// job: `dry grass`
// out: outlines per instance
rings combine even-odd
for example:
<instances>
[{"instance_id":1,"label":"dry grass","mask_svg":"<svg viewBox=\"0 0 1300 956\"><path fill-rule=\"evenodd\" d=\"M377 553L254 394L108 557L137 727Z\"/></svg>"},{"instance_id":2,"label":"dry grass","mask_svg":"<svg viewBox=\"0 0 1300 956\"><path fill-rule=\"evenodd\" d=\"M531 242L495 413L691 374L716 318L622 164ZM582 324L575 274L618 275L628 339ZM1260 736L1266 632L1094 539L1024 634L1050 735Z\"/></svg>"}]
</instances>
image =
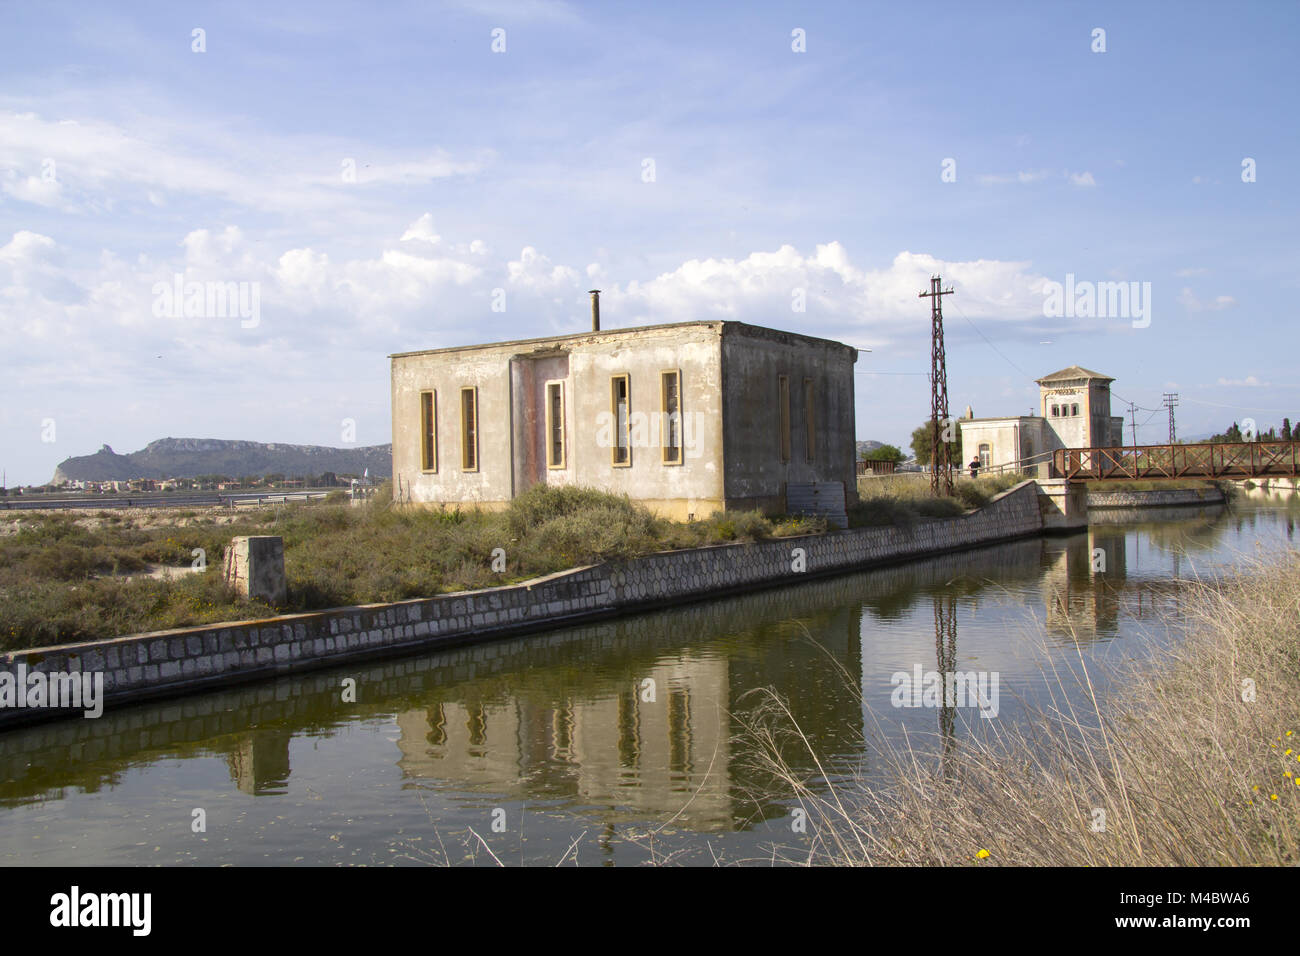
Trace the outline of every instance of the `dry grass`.
<instances>
[{"instance_id":1,"label":"dry grass","mask_svg":"<svg viewBox=\"0 0 1300 956\"><path fill-rule=\"evenodd\" d=\"M845 865L1221 866L1297 864L1300 852L1300 554L1289 552L1259 562L1229 580L1190 584L1186 595L1187 637L1145 660L1109 667L1106 698L1098 698L1098 665L1079 656L1059 685L1076 677L1087 691L1088 707L1075 710L1062 694L1014 730L965 736L946 757L925 741L882 746L873 759L886 767L884 785L827 783L830 774L793 772L816 758L775 695L746 723L745 738L756 746L765 768L808 813L811 848L782 854L785 861ZM1096 830L1097 809L1105 812L1105 830Z\"/></svg>"},{"instance_id":2,"label":"dry grass","mask_svg":"<svg viewBox=\"0 0 1300 956\"><path fill-rule=\"evenodd\" d=\"M1024 480L1022 476L1009 474L975 479L959 478L955 483L953 497L931 497L928 474L905 473L875 478L860 478L857 483L859 503L849 508L850 526L855 527L890 525L909 525L919 519L952 517L985 505L997 494L1010 488Z\"/></svg>"}]
</instances>

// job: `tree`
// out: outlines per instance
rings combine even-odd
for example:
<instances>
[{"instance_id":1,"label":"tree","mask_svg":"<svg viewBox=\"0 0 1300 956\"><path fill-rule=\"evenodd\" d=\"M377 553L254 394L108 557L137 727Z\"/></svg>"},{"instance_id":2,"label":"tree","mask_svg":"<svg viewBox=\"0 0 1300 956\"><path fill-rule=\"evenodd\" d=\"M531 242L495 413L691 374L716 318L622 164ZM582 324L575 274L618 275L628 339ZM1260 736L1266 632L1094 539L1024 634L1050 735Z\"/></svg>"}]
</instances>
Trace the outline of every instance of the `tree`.
<instances>
[{"instance_id":1,"label":"tree","mask_svg":"<svg viewBox=\"0 0 1300 956\"><path fill-rule=\"evenodd\" d=\"M1281 440L1285 442L1294 441L1292 431L1291 422L1289 418L1284 417L1282 423Z\"/></svg>"},{"instance_id":2,"label":"tree","mask_svg":"<svg viewBox=\"0 0 1300 956\"><path fill-rule=\"evenodd\" d=\"M898 447L885 444L862 455L863 460L884 461L891 461L895 463L901 462L905 457L904 453Z\"/></svg>"},{"instance_id":3,"label":"tree","mask_svg":"<svg viewBox=\"0 0 1300 956\"><path fill-rule=\"evenodd\" d=\"M1208 441L1212 443L1239 443L1243 441L1242 433L1237 423L1233 422L1230 428L1223 433L1213 435Z\"/></svg>"},{"instance_id":4,"label":"tree","mask_svg":"<svg viewBox=\"0 0 1300 956\"><path fill-rule=\"evenodd\" d=\"M911 447L918 463L922 465L929 465L933 459L932 423L928 420L913 431L911 438ZM960 430L955 422L951 425L955 440L947 443L950 454L950 459L954 466L961 467L963 459L960 437ZM945 427L941 421L940 428L942 433Z\"/></svg>"}]
</instances>

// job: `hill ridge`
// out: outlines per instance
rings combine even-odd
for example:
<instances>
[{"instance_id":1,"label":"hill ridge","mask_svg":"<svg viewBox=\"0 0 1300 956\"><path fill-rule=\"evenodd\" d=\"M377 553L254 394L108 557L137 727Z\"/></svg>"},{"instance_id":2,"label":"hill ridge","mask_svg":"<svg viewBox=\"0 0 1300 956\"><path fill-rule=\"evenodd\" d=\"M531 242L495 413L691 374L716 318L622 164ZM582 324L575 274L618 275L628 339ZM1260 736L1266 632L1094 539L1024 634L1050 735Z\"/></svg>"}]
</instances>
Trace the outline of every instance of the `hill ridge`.
<instances>
[{"instance_id":1,"label":"hill ridge","mask_svg":"<svg viewBox=\"0 0 1300 956\"><path fill-rule=\"evenodd\" d=\"M105 481L138 479L190 478L213 474L235 476L275 474L313 476L326 472L361 475L368 468L372 477L388 477L391 472L391 444L342 448L328 446L275 442L270 443L241 440L167 437L155 440L136 452L118 454L105 442L95 454L67 458L56 467L52 483L57 485L67 481Z\"/></svg>"}]
</instances>

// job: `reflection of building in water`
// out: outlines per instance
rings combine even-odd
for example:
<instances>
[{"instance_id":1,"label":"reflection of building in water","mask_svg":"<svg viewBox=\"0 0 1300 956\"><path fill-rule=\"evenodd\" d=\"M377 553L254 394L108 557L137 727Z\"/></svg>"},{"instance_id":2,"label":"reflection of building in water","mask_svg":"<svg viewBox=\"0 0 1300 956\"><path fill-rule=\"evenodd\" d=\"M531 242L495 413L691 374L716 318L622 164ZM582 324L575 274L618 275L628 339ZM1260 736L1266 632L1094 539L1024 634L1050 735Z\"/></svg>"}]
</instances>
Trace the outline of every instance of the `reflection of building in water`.
<instances>
[{"instance_id":1,"label":"reflection of building in water","mask_svg":"<svg viewBox=\"0 0 1300 956\"><path fill-rule=\"evenodd\" d=\"M1257 479L1247 482L1243 481L1235 482L1238 491L1248 499L1263 501L1286 501L1300 493L1300 479L1294 478L1275 478Z\"/></svg>"},{"instance_id":2,"label":"reflection of building in water","mask_svg":"<svg viewBox=\"0 0 1300 956\"><path fill-rule=\"evenodd\" d=\"M226 756L231 775L240 791L253 795L262 795L286 792L290 774L289 747L292 731L287 729L258 729L241 736L235 749Z\"/></svg>"},{"instance_id":3,"label":"reflection of building in water","mask_svg":"<svg viewBox=\"0 0 1300 956\"><path fill-rule=\"evenodd\" d=\"M487 792L527 801L562 800L590 810L606 822L673 817L673 825L700 829L731 828L739 818L751 819L768 781L748 766L737 766L733 737L741 730L733 715L755 708L754 689L778 686L791 716L819 754L845 753L844 740L860 742L863 730L859 608L841 608L804 617L808 630L819 635L820 643L811 643L793 622L772 621L745 626L736 633L745 650L701 656L685 648L637 661L635 652L610 672L576 672L570 667L531 667L526 682L488 692L479 681L450 682L434 690L428 703L397 714L399 766L407 778L434 780L453 788ZM635 629L635 620L619 626Z\"/></svg>"},{"instance_id":4,"label":"reflection of building in water","mask_svg":"<svg viewBox=\"0 0 1300 956\"><path fill-rule=\"evenodd\" d=\"M1097 527L1046 546L1049 563L1044 578L1047 629L1052 634L1086 638L1116 634L1119 618L1119 596L1127 574L1126 538L1123 528ZM1053 548L1058 549L1054 559Z\"/></svg>"},{"instance_id":5,"label":"reflection of building in water","mask_svg":"<svg viewBox=\"0 0 1300 956\"><path fill-rule=\"evenodd\" d=\"M500 701L448 700L398 714L400 767L407 777L434 778L460 787L504 792L521 799L567 797L632 818L685 807L678 824L717 827L731 822L727 660L685 659L654 662L605 695L543 700L524 693Z\"/></svg>"}]
</instances>

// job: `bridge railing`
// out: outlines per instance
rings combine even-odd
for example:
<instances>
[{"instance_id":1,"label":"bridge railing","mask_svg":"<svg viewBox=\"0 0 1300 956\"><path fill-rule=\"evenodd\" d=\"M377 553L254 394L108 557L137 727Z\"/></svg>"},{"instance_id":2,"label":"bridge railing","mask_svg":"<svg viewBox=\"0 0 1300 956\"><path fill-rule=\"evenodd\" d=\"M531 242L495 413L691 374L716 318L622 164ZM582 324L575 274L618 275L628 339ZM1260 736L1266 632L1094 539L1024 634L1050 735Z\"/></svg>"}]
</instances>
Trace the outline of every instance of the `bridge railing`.
<instances>
[{"instance_id":1,"label":"bridge railing","mask_svg":"<svg viewBox=\"0 0 1300 956\"><path fill-rule=\"evenodd\" d=\"M1052 477L1095 480L1115 479L1239 478L1244 477L1295 476L1300 473L1300 442L1242 442L1232 443L1176 444L1055 450L1052 460Z\"/></svg>"}]
</instances>

